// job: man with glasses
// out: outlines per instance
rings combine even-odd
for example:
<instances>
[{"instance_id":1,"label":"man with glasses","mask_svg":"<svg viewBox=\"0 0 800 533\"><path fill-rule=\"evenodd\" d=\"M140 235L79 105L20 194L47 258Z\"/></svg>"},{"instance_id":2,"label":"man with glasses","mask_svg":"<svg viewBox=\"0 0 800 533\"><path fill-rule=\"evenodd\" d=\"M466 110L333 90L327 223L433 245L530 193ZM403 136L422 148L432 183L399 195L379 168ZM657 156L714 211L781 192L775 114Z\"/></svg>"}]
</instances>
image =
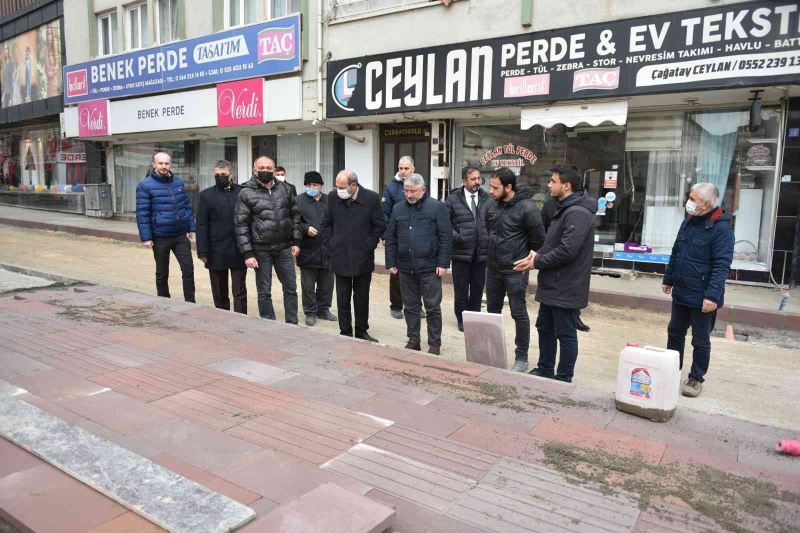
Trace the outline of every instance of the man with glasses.
<instances>
[{"instance_id":1,"label":"man with glasses","mask_svg":"<svg viewBox=\"0 0 800 533\"><path fill-rule=\"evenodd\" d=\"M398 162L398 171L390 182L385 186L381 202L383 210L384 224L387 228L391 218L392 212L395 205L405 200L404 191L404 180L409 176L415 173L415 166L413 158L407 155L403 155ZM403 309L402 296L400 287L399 274L395 273L390 275L390 308L391 316L396 319L403 319Z\"/></svg>"},{"instance_id":2,"label":"man with glasses","mask_svg":"<svg viewBox=\"0 0 800 533\"><path fill-rule=\"evenodd\" d=\"M209 272L211 289L215 307L230 311L231 303L228 292L228 276L230 271L231 289L233 297L233 310L238 313L247 314L246 265L237 245L234 224L234 206L242 187L233 181L233 175L228 160L219 160L214 163L213 170L215 185L203 190L199 196L197 218L197 255Z\"/></svg>"}]
</instances>

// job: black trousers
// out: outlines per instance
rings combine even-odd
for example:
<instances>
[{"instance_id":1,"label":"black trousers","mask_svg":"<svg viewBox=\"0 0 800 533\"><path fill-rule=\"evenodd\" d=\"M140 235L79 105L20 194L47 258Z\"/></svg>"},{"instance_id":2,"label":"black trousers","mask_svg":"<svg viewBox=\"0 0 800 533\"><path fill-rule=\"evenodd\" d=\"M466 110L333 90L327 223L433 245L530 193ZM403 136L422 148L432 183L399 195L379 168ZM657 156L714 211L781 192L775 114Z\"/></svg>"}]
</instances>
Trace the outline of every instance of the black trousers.
<instances>
[{"instance_id":1,"label":"black trousers","mask_svg":"<svg viewBox=\"0 0 800 533\"><path fill-rule=\"evenodd\" d=\"M390 282L389 286L390 292L390 310L398 310L402 311L403 307L402 299L402 295L400 286L400 282L399 273L397 274L390 274Z\"/></svg>"},{"instance_id":2,"label":"black trousers","mask_svg":"<svg viewBox=\"0 0 800 533\"><path fill-rule=\"evenodd\" d=\"M454 289L454 311L458 322L463 323L462 314L463 310L480 312L481 308L481 304L486 278L486 262L479 262L473 258L473 261L452 261L452 277Z\"/></svg>"},{"instance_id":3,"label":"black trousers","mask_svg":"<svg viewBox=\"0 0 800 533\"><path fill-rule=\"evenodd\" d=\"M188 302L195 302L195 290L193 262L190 242L186 234L173 237L153 237L153 250L156 266L156 286L158 296L170 298L169 277L170 251L174 254L181 268L184 300Z\"/></svg>"},{"instance_id":4,"label":"black trousers","mask_svg":"<svg viewBox=\"0 0 800 533\"><path fill-rule=\"evenodd\" d=\"M303 311L306 316L312 316L323 315L330 310L332 300L334 285L334 274L325 268L317 268L301 267L301 281L302 301Z\"/></svg>"},{"instance_id":5,"label":"black trousers","mask_svg":"<svg viewBox=\"0 0 800 533\"><path fill-rule=\"evenodd\" d=\"M407 325L407 338L420 343L421 315L421 301L424 306L426 314L428 341L429 346L441 346L442 318L441 311L442 289L442 282L435 272L417 274L403 272L399 272L404 308L404 315Z\"/></svg>"},{"instance_id":6,"label":"black trousers","mask_svg":"<svg viewBox=\"0 0 800 533\"><path fill-rule=\"evenodd\" d=\"M221 309L230 310L231 304L228 292L228 272L230 272L231 284L231 290L233 297L233 307L235 312L243 314L247 314L247 297L246 280L247 268L243 269L227 269L221 270L213 269L209 269L210 283L215 307Z\"/></svg>"},{"instance_id":7,"label":"black trousers","mask_svg":"<svg viewBox=\"0 0 800 533\"><path fill-rule=\"evenodd\" d=\"M699 308L689 307L673 302L670 321L668 327L668 339L667 348L678 351L680 358L680 368L683 364L686 334L690 325L692 330L693 359L689 377L702 383L709 367L711 346L710 336L715 326L717 312L705 313Z\"/></svg>"},{"instance_id":8,"label":"black trousers","mask_svg":"<svg viewBox=\"0 0 800 533\"><path fill-rule=\"evenodd\" d=\"M526 294L528 283L528 273L512 272L498 272L487 270L486 282L487 312L498 314L502 313L504 298L507 294L512 319L515 321L515 359L527 362L530 338L530 324L526 300Z\"/></svg>"},{"instance_id":9,"label":"black trousers","mask_svg":"<svg viewBox=\"0 0 800 533\"><path fill-rule=\"evenodd\" d=\"M355 337L363 336L368 331L369 301L369 295L372 273L370 272L356 277L352 277L336 275L337 304L340 333L347 336L353 336L353 329L351 309L351 295L353 302L353 308L355 316Z\"/></svg>"},{"instance_id":10,"label":"black trousers","mask_svg":"<svg viewBox=\"0 0 800 533\"><path fill-rule=\"evenodd\" d=\"M574 368L578 353L578 341L576 323L580 310L555 307L540 303L536 325L539 341L539 358L537 367L546 373L553 374L555 367L557 346L560 346L560 353L556 375L561 380L571 382L574 374Z\"/></svg>"}]
</instances>

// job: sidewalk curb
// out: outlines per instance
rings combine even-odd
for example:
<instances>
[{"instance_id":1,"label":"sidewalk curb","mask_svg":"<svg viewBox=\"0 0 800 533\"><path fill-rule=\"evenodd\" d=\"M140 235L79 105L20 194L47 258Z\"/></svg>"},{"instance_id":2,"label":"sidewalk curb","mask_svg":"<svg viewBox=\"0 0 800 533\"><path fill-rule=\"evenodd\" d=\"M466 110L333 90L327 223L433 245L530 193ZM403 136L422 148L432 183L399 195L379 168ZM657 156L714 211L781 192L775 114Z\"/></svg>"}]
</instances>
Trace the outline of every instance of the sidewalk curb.
<instances>
[{"instance_id":1,"label":"sidewalk curb","mask_svg":"<svg viewBox=\"0 0 800 533\"><path fill-rule=\"evenodd\" d=\"M744 306L725 306L717 313L717 319L722 322L783 331L800 331L800 313L774 311ZM606 290L590 289L589 300L595 304L614 307L638 309L669 315L671 309L671 299L658 296L646 296ZM91 236L135 243L140 242L137 234L43 222L33 222L4 217L0 217L0 223L20 227L64 232L69 234ZM383 264L375 263L375 274L388 275L388 271ZM444 283L452 284L451 272L442 279ZM535 293L536 285L531 283L527 288L527 293ZM36 272L32 275L53 279L48 275ZM191 248L196 249L194 241ZM68 283L76 283L73 279ZM69 278L59 278L64 281Z\"/></svg>"},{"instance_id":2,"label":"sidewalk curb","mask_svg":"<svg viewBox=\"0 0 800 533\"><path fill-rule=\"evenodd\" d=\"M0 268L15 273L46 279L54 282L55 286L70 286L85 283L81 281L35 270L6 263L0 263ZM38 289L41 287L37 287L34 289Z\"/></svg>"}]
</instances>

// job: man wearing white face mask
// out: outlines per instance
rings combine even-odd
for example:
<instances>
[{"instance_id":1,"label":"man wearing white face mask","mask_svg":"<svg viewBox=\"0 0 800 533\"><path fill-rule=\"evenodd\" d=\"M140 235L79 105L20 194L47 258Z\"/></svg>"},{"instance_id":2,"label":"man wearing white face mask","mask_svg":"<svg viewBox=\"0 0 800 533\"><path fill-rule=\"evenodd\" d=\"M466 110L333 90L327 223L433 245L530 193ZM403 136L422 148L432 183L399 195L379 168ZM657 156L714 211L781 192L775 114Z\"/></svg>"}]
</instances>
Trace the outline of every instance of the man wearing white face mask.
<instances>
[{"instance_id":1,"label":"man wearing white face mask","mask_svg":"<svg viewBox=\"0 0 800 533\"><path fill-rule=\"evenodd\" d=\"M680 227L663 280L663 293L672 295L672 311L668 331L667 348L679 351L682 368L687 328L692 327L693 362L688 377L681 390L685 396L695 397L700 394L710 360L710 334L715 324L717 310L723 306L725 286L732 262L735 239L730 217L721 208L718 188L710 183L697 183L691 188L690 197L686 204L687 218Z\"/></svg>"},{"instance_id":2,"label":"man wearing white face mask","mask_svg":"<svg viewBox=\"0 0 800 533\"><path fill-rule=\"evenodd\" d=\"M345 169L338 173L335 182L336 189L329 194L327 211L322 223L322 241L328 250L330 270L335 274L339 327L341 335L354 336L350 301L352 297L355 317L355 337L374 342L378 341L368 334L369 294L374 263L374 252L384 232L384 219L379 194L360 186L355 172Z\"/></svg>"}]
</instances>

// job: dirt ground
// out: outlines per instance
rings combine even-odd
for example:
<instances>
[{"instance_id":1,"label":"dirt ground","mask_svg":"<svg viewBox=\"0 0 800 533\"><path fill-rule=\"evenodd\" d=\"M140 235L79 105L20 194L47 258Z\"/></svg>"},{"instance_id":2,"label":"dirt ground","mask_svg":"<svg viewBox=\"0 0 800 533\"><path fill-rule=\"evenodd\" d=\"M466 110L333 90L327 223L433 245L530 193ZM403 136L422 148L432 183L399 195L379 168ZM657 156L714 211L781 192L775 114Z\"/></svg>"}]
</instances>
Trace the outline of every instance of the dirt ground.
<instances>
[{"instance_id":1,"label":"dirt ground","mask_svg":"<svg viewBox=\"0 0 800 533\"><path fill-rule=\"evenodd\" d=\"M763 332L761 341L728 341L722 338L713 338L711 367L701 396L695 399L681 398L681 407L735 416L764 424L779 426L800 432L800 410L793 406L800 405L800 376L798 344L785 336ZM0 263L16 265L89 282L111 285L151 294L155 292L153 253L136 244L39 230L26 230L0 225ZM636 341L644 345L665 346L668 316L635 309L627 309L590 305L582 314L584 321L591 326L591 332L579 334L580 351L574 382L578 385L610 393L615 389L618 354L627 341ZM405 322L390 317L388 302L388 275L373 276L370 307L370 333L382 343L402 347L406 343ZM458 331L454 314L452 285L444 285L442 358L465 360L464 336ZM201 262L195 259L197 302L203 305L213 305L208 278ZM179 268L173 257L170 284L172 297L182 297ZM252 271L248 274L249 313L257 313L255 277ZM282 296L279 282L275 277L273 285L273 299L279 319L283 316ZM504 311L509 355L513 357L513 323L506 307ZM308 330L338 333L338 323L321 321ZM530 358L534 364L537 357L536 330L532 326ZM532 325L535 321L537 306L531 295L528 306ZM427 348L425 335L423 322L423 348Z\"/></svg>"}]
</instances>

